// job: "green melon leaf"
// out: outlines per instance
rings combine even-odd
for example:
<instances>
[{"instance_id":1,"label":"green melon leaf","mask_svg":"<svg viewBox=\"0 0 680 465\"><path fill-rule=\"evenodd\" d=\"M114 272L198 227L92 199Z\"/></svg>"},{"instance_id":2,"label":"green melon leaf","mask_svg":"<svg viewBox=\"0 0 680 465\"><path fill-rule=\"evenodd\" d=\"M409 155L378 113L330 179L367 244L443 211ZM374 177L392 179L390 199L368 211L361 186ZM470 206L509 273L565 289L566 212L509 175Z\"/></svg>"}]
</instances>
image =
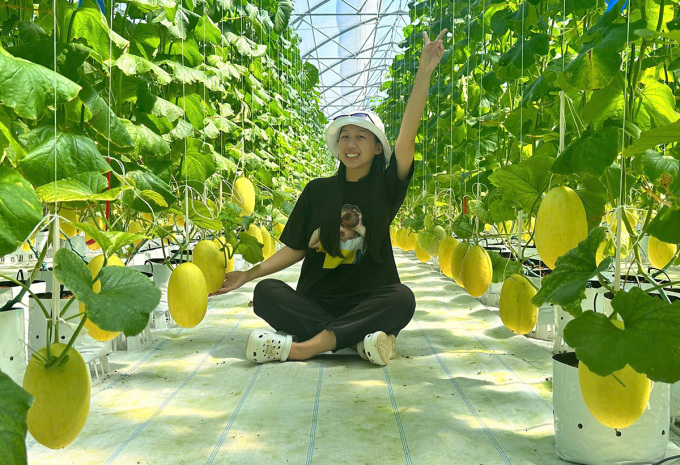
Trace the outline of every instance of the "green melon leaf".
<instances>
[{"instance_id":1,"label":"green melon leaf","mask_svg":"<svg viewBox=\"0 0 680 465\"><path fill-rule=\"evenodd\" d=\"M521 263L517 261L504 258L498 252L492 251L488 251L488 253L492 263L493 274L491 282L498 283L504 282L506 278L513 274L524 275L524 271Z\"/></svg>"},{"instance_id":2,"label":"green melon leaf","mask_svg":"<svg viewBox=\"0 0 680 465\"><path fill-rule=\"evenodd\" d=\"M258 263L264 260L264 257L262 252L263 248L263 244L259 243L256 238L250 236L242 232L239 236L239 242L235 250L237 254L240 253L246 262L253 264Z\"/></svg>"},{"instance_id":3,"label":"green melon leaf","mask_svg":"<svg viewBox=\"0 0 680 465\"><path fill-rule=\"evenodd\" d=\"M650 223L647 229L648 233L662 241L675 244L680 244L680 210L674 210L667 206L664 206Z\"/></svg>"},{"instance_id":4,"label":"green melon leaf","mask_svg":"<svg viewBox=\"0 0 680 465\"><path fill-rule=\"evenodd\" d=\"M127 336L134 336L142 332L147 326L150 313L157 307L161 297L161 292L153 281L138 271L127 267L115 266L104 266L100 273L101 291L97 294L93 292L84 302L88 317L100 328L109 331L121 331ZM121 247L135 240L142 239L142 235L127 235L135 238L128 237L126 242Z\"/></svg>"},{"instance_id":5,"label":"green melon leaf","mask_svg":"<svg viewBox=\"0 0 680 465\"><path fill-rule=\"evenodd\" d=\"M120 69L126 76L146 76L153 75L158 83L162 85L168 85L172 80L171 76L159 66L148 60L142 57L125 52L114 62L114 66Z\"/></svg>"},{"instance_id":6,"label":"green melon leaf","mask_svg":"<svg viewBox=\"0 0 680 465\"><path fill-rule=\"evenodd\" d=\"M19 116L36 121L45 107L52 108L56 99L57 104L63 104L75 98L81 89L77 84L53 71L41 66L19 58L15 58L0 47L0 103L14 110Z\"/></svg>"},{"instance_id":7,"label":"green melon leaf","mask_svg":"<svg viewBox=\"0 0 680 465\"><path fill-rule=\"evenodd\" d=\"M67 179L63 179L56 182L56 193L54 182L43 185L37 188L36 191L42 202L47 202L98 201L115 201L123 190L133 188L130 186L124 186L106 190L108 184L106 177L97 172L86 172Z\"/></svg>"},{"instance_id":8,"label":"green melon leaf","mask_svg":"<svg viewBox=\"0 0 680 465\"><path fill-rule=\"evenodd\" d=\"M87 116L84 121L97 133L101 146L107 146L107 142L111 143L112 149L118 152L126 152L133 148L133 142L129 134L119 118L111 109L103 98L91 87L85 84L79 94L79 98L87 109Z\"/></svg>"},{"instance_id":9,"label":"green melon leaf","mask_svg":"<svg viewBox=\"0 0 680 465\"><path fill-rule=\"evenodd\" d=\"M15 251L20 244L25 241L33 230L43 219L42 205L31 184L12 168L0 166L0 257Z\"/></svg>"},{"instance_id":10,"label":"green melon leaf","mask_svg":"<svg viewBox=\"0 0 680 465\"><path fill-rule=\"evenodd\" d=\"M127 171L125 176L127 181L135 187L135 191L129 190L125 191L122 198L123 202L134 209L141 212L159 211L165 208L163 205L157 204L150 199L146 202L136 196L134 192L153 191L161 195L165 201L164 205L172 205L176 200L175 194L169 184L150 171L141 169ZM150 203L151 208L146 203Z\"/></svg>"},{"instance_id":11,"label":"green melon leaf","mask_svg":"<svg viewBox=\"0 0 680 465\"><path fill-rule=\"evenodd\" d=\"M564 331L565 341L575 349L577 357L587 365L590 370L601 376L605 376L623 368L627 363L637 372L646 374L652 381L671 383L680 380L680 302L676 301L671 305L660 299L649 295L639 288L633 287L629 292L618 291L612 301L612 306L623 319L625 329L621 330L612 324L604 314L589 311L568 323Z\"/></svg>"},{"instance_id":12,"label":"green melon leaf","mask_svg":"<svg viewBox=\"0 0 680 465\"><path fill-rule=\"evenodd\" d=\"M508 165L493 173L489 178L493 184L501 189L504 201L514 203L523 209L525 213L533 215L537 212L542 194L548 190L551 175L550 168L554 164L554 159L550 157L532 157L514 165Z\"/></svg>"},{"instance_id":13,"label":"green melon leaf","mask_svg":"<svg viewBox=\"0 0 680 465\"><path fill-rule=\"evenodd\" d=\"M130 135L134 145L134 150L131 154L141 157L147 162L159 160L169 160L171 157L171 146L163 138L142 124L136 124L124 119L123 124Z\"/></svg>"},{"instance_id":14,"label":"green melon leaf","mask_svg":"<svg viewBox=\"0 0 680 465\"><path fill-rule=\"evenodd\" d=\"M606 228L598 227L591 230L586 239L580 242L577 247L558 258L555 269L541 281L541 287L532 301L537 307L541 307L544 303L548 301L561 306L575 317L582 313L580 302L585 298L585 289L589 279L606 270L611 262L611 258L607 258L597 265L595 259L597 249L605 237Z\"/></svg>"},{"instance_id":15,"label":"green melon leaf","mask_svg":"<svg viewBox=\"0 0 680 465\"><path fill-rule=\"evenodd\" d=\"M665 156L658 152L649 150L634 159L634 166L637 172L643 174L655 185L659 187L661 178L665 174L669 174L672 179L669 189L673 192L680 193L680 177L680 161L671 157Z\"/></svg>"},{"instance_id":16,"label":"green melon leaf","mask_svg":"<svg viewBox=\"0 0 680 465\"><path fill-rule=\"evenodd\" d=\"M186 156L182 164L182 168L179 174L179 181L182 182L186 181L203 183L208 178L215 173L214 155L201 146L204 144L199 139L188 138L186 148Z\"/></svg>"},{"instance_id":17,"label":"green melon leaf","mask_svg":"<svg viewBox=\"0 0 680 465\"><path fill-rule=\"evenodd\" d=\"M633 156L641 153L650 148L663 144L668 144L680 141L680 119L675 121L675 122L642 132L640 138L627 147L623 152L623 156Z\"/></svg>"},{"instance_id":18,"label":"green melon leaf","mask_svg":"<svg viewBox=\"0 0 680 465\"><path fill-rule=\"evenodd\" d=\"M94 292L92 288L92 276L86 264L73 252L65 248L61 248L54 254L54 274L60 282L68 288L80 302L85 302ZM86 223L74 223L74 225L83 226L92 226ZM98 231L95 226L93 230Z\"/></svg>"},{"instance_id":19,"label":"green melon leaf","mask_svg":"<svg viewBox=\"0 0 680 465\"><path fill-rule=\"evenodd\" d=\"M99 63L103 63L107 60L118 57L122 51L129 46L129 42L111 29L109 29L106 18L99 8L95 0L84 0L82 5L74 13L73 20L70 29L70 35L69 39L84 39L93 50L93 55Z\"/></svg>"},{"instance_id":20,"label":"green melon leaf","mask_svg":"<svg viewBox=\"0 0 680 465\"><path fill-rule=\"evenodd\" d=\"M25 465L27 461L26 443L27 429L27 413L34 400L32 396L18 385L6 374L0 371L0 463L8 465Z\"/></svg>"},{"instance_id":21,"label":"green melon leaf","mask_svg":"<svg viewBox=\"0 0 680 465\"><path fill-rule=\"evenodd\" d=\"M28 154L20 163L20 170L29 181L35 186L39 186L66 178L71 178L82 172L93 172L106 173L111 169L106 160L100 153L95 143L87 137L73 133L69 133L58 131L55 139L54 127L41 127L33 130L29 133L23 135L19 138L27 144ZM57 170L55 174L55 150Z\"/></svg>"},{"instance_id":22,"label":"green melon leaf","mask_svg":"<svg viewBox=\"0 0 680 465\"><path fill-rule=\"evenodd\" d=\"M615 161L618 156L619 150L619 129L615 127L610 126L590 134L584 134L578 139L571 143L555 161L551 169L552 173L567 175L574 173L584 172L598 177L603 175L608 167Z\"/></svg>"},{"instance_id":23,"label":"green melon leaf","mask_svg":"<svg viewBox=\"0 0 680 465\"><path fill-rule=\"evenodd\" d=\"M278 34L282 34L284 30L288 27L289 20L292 13L294 9L294 3L289 0L279 0L274 20L274 31Z\"/></svg>"},{"instance_id":24,"label":"green melon leaf","mask_svg":"<svg viewBox=\"0 0 680 465\"><path fill-rule=\"evenodd\" d=\"M77 222L73 225L85 232L100 245L103 252L108 256L115 254L124 247L135 241L143 239L145 236L142 234L135 234L119 231L111 231L113 230L104 231L99 229L91 223L85 223Z\"/></svg>"},{"instance_id":25,"label":"green melon leaf","mask_svg":"<svg viewBox=\"0 0 680 465\"><path fill-rule=\"evenodd\" d=\"M198 227L208 229L215 231L222 231L222 223L214 216L213 211L215 210L213 202L209 200L203 201L198 201L193 199L189 199L189 219ZM182 212L184 212L185 208L182 208Z\"/></svg>"}]
</instances>

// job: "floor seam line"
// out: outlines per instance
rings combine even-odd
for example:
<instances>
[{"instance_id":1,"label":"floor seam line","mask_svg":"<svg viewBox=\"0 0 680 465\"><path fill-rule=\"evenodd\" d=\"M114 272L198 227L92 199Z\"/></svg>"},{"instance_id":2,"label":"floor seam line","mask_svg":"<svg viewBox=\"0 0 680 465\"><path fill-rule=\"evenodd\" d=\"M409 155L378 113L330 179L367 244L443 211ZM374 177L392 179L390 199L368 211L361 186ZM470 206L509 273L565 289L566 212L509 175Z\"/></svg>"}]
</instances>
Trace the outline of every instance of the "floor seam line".
<instances>
[{"instance_id":1,"label":"floor seam line","mask_svg":"<svg viewBox=\"0 0 680 465\"><path fill-rule=\"evenodd\" d=\"M540 396L529 384L522 381L522 384L526 385L529 388L532 395L540 400L548 409L552 414L553 410L553 406ZM519 376L519 374L508 365L505 362L499 355L494 353L493 356L495 358L510 372ZM487 350L494 350L496 349L491 349L482 341L476 336L474 336L475 340Z\"/></svg>"},{"instance_id":2,"label":"floor seam line","mask_svg":"<svg viewBox=\"0 0 680 465\"><path fill-rule=\"evenodd\" d=\"M236 408L230 417L230 418L206 462L206 465L211 465L214 461L226 438L226 437L234 423L239 412L250 392L264 364L260 364L256 370L244 394L241 398Z\"/></svg>"},{"instance_id":3,"label":"floor seam line","mask_svg":"<svg viewBox=\"0 0 680 465\"><path fill-rule=\"evenodd\" d=\"M418 327L429 346L430 349L440 365L470 411L483 429L485 433L496 449L503 460L505 464L511 465L511 462L503 449L491 431L481 418L476 410L441 358L417 319L414 315L413 321L415 321Z\"/></svg>"},{"instance_id":4,"label":"floor seam line","mask_svg":"<svg viewBox=\"0 0 680 465\"><path fill-rule=\"evenodd\" d=\"M386 365L383 369L388 389L388 391L395 418L396 423L398 428L401 440L405 461L407 465L413 465L413 464L409 449L408 444L403 426L398 409L392 386L391 379Z\"/></svg>"},{"instance_id":5,"label":"floor seam line","mask_svg":"<svg viewBox=\"0 0 680 465\"><path fill-rule=\"evenodd\" d=\"M159 416L164 409L174 398L191 380L204 364L208 358L221 343L234 332L246 316L248 312L244 310L243 314L237 323L231 330L229 333L221 337L206 354L201 362L195 368L192 372L172 394L166 398L153 415L140 425L137 428L127 440L122 444L118 448L106 462L105 465L110 465L122 451L126 448L128 444L138 436L152 420Z\"/></svg>"},{"instance_id":6,"label":"floor seam line","mask_svg":"<svg viewBox=\"0 0 680 465\"><path fill-rule=\"evenodd\" d=\"M324 361L321 361L318 380L317 387L314 404L313 413L312 424L310 428L310 440L308 448L307 459L306 465L311 465L312 463L315 440L316 428L318 420L318 412L323 375Z\"/></svg>"}]
</instances>

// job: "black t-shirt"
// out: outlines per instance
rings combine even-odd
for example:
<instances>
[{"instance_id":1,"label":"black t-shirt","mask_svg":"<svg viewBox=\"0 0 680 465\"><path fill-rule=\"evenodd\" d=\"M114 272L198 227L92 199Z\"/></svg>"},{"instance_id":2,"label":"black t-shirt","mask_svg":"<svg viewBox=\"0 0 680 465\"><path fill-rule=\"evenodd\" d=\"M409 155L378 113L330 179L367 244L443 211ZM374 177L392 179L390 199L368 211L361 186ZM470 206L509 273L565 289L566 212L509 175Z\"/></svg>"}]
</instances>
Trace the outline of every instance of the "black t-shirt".
<instances>
[{"instance_id":1,"label":"black t-shirt","mask_svg":"<svg viewBox=\"0 0 680 465\"><path fill-rule=\"evenodd\" d=\"M281 242L293 249L306 251L297 287L298 292L320 303L340 307L357 304L363 300L374 290L385 285L400 283L388 231L389 225L398 212L404 200L409 182L413 174L413 163L406 180L402 181L398 179L396 159L393 154L385 173L385 188L386 204L389 209L389 223L385 224L384 240L380 248L381 263L376 262L365 253L364 246L365 229L361 213L364 209L365 201L373 193L367 177L355 182L345 181L340 233L341 239L340 248L345 258L331 256L325 253L319 241L319 232L327 207L326 200L330 197L336 181L332 178L318 178L309 182L300 196L280 237Z\"/></svg>"}]
</instances>

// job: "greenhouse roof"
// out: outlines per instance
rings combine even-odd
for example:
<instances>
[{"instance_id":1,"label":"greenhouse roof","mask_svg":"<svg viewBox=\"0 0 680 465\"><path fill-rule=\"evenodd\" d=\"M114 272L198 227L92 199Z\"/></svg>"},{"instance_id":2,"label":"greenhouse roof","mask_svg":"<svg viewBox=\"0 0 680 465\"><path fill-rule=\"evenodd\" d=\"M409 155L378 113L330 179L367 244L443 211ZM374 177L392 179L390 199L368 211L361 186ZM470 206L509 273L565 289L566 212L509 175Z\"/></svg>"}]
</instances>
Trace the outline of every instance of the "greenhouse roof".
<instances>
[{"instance_id":1,"label":"greenhouse roof","mask_svg":"<svg viewBox=\"0 0 680 465\"><path fill-rule=\"evenodd\" d=\"M325 115L329 118L352 109L366 108L374 98L386 95L380 91L384 76L400 49L397 44L403 39L402 29L409 23L407 0L296 0L294 13L291 18L291 26L296 29L302 39L300 46L302 57L318 68L319 72L321 98L320 106Z\"/></svg>"}]
</instances>

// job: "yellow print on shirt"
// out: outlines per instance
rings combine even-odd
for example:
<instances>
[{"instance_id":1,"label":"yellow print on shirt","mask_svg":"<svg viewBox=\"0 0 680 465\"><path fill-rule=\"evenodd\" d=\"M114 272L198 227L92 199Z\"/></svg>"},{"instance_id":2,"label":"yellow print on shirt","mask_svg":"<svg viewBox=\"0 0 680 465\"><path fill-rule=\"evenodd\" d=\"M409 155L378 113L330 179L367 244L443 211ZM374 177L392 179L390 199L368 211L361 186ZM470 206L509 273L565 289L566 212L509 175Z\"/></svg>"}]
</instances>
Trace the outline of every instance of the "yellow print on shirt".
<instances>
[{"instance_id":1,"label":"yellow print on shirt","mask_svg":"<svg viewBox=\"0 0 680 465\"><path fill-rule=\"evenodd\" d=\"M340 233L340 248L341 252L344 257L334 257L326 253L322 246L320 239L320 228L317 228L312 235L309 243L309 247L315 249L321 253L325 253L323 268L328 269L336 268L342 264L355 264L360 262L364 252L364 238L366 234L366 229L362 221L362 215L360 210L356 205L344 204L341 210Z\"/></svg>"}]
</instances>

